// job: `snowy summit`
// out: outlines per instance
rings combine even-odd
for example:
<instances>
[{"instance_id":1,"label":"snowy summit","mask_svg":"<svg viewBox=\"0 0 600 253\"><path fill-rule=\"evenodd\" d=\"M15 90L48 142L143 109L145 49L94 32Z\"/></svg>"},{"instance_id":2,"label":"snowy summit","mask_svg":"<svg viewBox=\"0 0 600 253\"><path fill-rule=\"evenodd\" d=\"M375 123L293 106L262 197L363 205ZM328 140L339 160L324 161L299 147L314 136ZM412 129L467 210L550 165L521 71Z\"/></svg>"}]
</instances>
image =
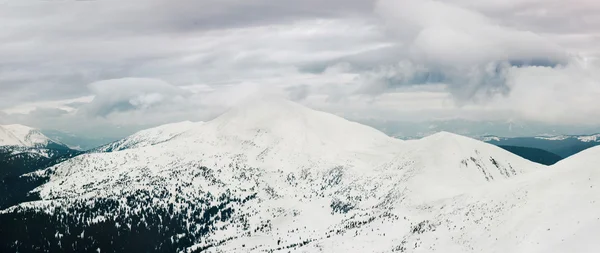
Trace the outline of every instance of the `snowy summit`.
<instances>
[{"instance_id":1,"label":"snowy summit","mask_svg":"<svg viewBox=\"0 0 600 253\"><path fill-rule=\"evenodd\" d=\"M10 125L0 125L0 146L11 146L34 147L39 147L48 145L52 141L36 129L27 126L16 124L12 124Z\"/></svg>"}]
</instances>

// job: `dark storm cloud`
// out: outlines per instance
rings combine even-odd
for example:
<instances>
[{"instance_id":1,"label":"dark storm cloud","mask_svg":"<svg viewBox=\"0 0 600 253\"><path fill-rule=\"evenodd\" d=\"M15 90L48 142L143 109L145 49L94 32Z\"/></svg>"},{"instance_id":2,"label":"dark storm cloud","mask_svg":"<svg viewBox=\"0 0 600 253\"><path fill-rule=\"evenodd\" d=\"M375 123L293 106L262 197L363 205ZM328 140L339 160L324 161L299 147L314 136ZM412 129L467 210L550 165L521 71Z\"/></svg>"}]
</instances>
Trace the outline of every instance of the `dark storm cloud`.
<instances>
[{"instance_id":1,"label":"dark storm cloud","mask_svg":"<svg viewBox=\"0 0 600 253\"><path fill-rule=\"evenodd\" d=\"M304 99L309 95L310 91L309 92L310 87L307 85L296 85L298 86L294 86L286 88L286 90L288 93L289 98L295 101L303 100Z\"/></svg>"}]
</instances>

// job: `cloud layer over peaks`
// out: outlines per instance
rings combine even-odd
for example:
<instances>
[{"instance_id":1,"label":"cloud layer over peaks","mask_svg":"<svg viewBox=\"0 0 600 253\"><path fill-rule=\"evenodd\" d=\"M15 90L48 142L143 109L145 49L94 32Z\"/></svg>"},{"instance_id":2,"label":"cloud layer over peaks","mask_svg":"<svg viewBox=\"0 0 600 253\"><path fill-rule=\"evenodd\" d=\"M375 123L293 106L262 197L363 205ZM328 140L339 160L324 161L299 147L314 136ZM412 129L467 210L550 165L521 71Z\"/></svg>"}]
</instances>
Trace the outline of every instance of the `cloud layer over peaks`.
<instances>
[{"instance_id":1,"label":"cloud layer over peaks","mask_svg":"<svg viewBox=\"0 0 600 253\"><path fill-rule=\"evenodd\" d=\"M6 2L0 10L0 23L5 24L0 31L0 123L16 123L97 134L112 128L124 133L153 125L184 120L208 120L249 96L268 94L287 97L309 106L359 120L388 120L419 121L436 119L507 120L533 121L544 124L600 125L600 118L595 108L600 108L599 73L600 4L596 1L484 0L357 0L293 1L289 0L229 1L200 0L148 1L135 0L117 4L112 1L76 1Z\"/></svg>"}]
</instances>

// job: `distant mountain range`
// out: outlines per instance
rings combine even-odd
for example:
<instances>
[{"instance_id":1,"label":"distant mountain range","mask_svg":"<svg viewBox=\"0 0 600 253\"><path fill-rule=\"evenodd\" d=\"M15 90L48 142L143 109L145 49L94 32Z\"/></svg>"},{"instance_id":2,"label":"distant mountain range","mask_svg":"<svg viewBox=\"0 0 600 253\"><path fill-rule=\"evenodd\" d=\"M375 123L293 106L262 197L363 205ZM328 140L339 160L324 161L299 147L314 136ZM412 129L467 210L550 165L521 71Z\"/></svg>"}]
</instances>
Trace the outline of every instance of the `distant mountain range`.
<instances>
[{"instance_id":1,"label":"distant mountain range","mask_svg":"<svg viewBox=\"0 0 600 253\"><path fill-rule=\"evenodd\" d=\"M445 131L475 138L491 135L513 138L514 137L551 136L577 135L583 133L593 133L600 132L600 126L562 125L552 125L533 122L513 121L477 121L462 119L451 119L449 120L434 120L419 122L415 122L392 120L365 120L361 122L374 127L392 136L402 139L418 139L441 131Z\"/></svg>"},{"instance_id":2,"label":"distant mountain range","mask_svg":"<svg viewBox=\"0 0 600 253\"><path fill-rule=\"evenodd\" d=\"M595 235L600 232L597 210L600 202L600 177L596 166L600 161L600 147L591 148L548 166L526 160L500 147L478 140L443 131L420 139L406 141L391 137L373 128L284 100L260 100L241 105L210 121L202 123L183 122L146 130L92 152L83 153L48 167L19 177L28 180L3 190L20 194L17 204L0 207L0 252L344 252L568 252L597 251L600 247Z\"/></svg>"},{"instance_id":3,"label":"distant mountain range","mask_svg":"<svg viewBox=\"0 0 600 253\"><path fill-rule=\"evenodd\" d=\"M565 158L580 152L591 147L600 145L600 134L593 134L591 135L569 135L547 136L525 137L520 137L510 138L494 136L486 136L480 137L481 140L495 145L504 146L514 146L541 149L553 153L563 158Z\"/></svg>"}]
</instances>

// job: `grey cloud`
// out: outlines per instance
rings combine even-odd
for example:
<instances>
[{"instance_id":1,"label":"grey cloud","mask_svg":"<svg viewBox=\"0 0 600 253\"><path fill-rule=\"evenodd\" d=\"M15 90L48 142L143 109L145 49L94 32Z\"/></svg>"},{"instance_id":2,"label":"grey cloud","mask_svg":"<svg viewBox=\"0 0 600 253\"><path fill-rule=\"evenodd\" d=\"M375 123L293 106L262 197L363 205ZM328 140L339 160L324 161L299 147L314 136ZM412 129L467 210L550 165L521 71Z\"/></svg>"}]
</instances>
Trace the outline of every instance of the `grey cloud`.
<instances>
[{"instance_id":1,"label":"grey cloud","mask_svg":"<svg viewBox=\"0 0 600 253\"><path fill-rule=\"evenodd\" d=\"M0 10L0 21L3 25L0 35L0 110L24 103L97 95L90 104L68 105L79 110L76 115L48 111L54 118L33 119L31 115L0 115L11 120L58 127L57 121L69 122L61 126L83 121L86 129L117 125L129 130L148 125L187 119L208 119L251 93L280 92L293 99L305 102L314 97L326 97L327 102L343 108L354 96L376 103L381 97L410 88L425 90L443 86L461 106L487 106L492 99L520 104L510 99L522 98L526 86L540 82L531 73L543 69L564 79L576 74L588 75L593 70L564 72L563 68L573 67L573 54L592 55L600 53L594 35L599 24L593 15L598 6L593 1L561 7L565 1L509 0L379 1L373 14L374 0L249 1L233 0L210 0L144 1L137 0L118 3L111 1L56 1L7 3ZM163 85L137 85L121 83L127 76L163 80ZM118 79L119 85L87 85L96 81ZM203 92L193 92L182 88L196 85L207 87ZM591 80L584 80L586 93L594 94ZM441 109L436 115L457 113ZM491 104L509 111L504 104ZM142 83L157 81L137 79ZM578 108L582 104L572 100ZM527 117L535 118L529 111Z\"/></svg>"},{"instance_id":2,"label":"grey cloud","mask_svg":"<svg viewBox=\"0 0 600 253\"><path fill-rule=\"evenodd\" d=\"M29 112L29 116L34 117L38 117L55 118L63 116L68 114L68 111L56 108L41 108L37 107L33 111Z\"/></svg>"},{"instance_id":3,"label":"grey cloud","mask_svg":"<svg viewBox=\"0 0 600 253\"><path fill-rule=\"evenodd\" d=\"M88 86L95 96L91 102L81 107L79 113L83 113L93 117L99 116L105 117L112 113L139 110L151 110L155 107L169 103L174 103L181 97L186 95L186 91L159 80L139 78L126 78L122 79L106 80L92 83Z\"/></svg>"},{"instance_id":4,"label":"grey cloud","mask_svg":"<svg viewBox=\"0 0 600 253\"><path fill-rule=\"evenodd\" d=\"M94 66L76 62L66 63L52 62L52 59L47 59L41 58L40 62L22 63L0 63L0 104L0 108L6 107L14 104L32 102L42 100L56 100L77 97L89 94L85 84L98 80L115 78L116 77L127 76L126 72L119 68L118 64L112 66L100 65Z\"/></svg>"},{"instance_id":5,"label":"grey cloud","mask_svg":"<svg viewBox=\"0 0 600 253\"><path fill-rule=\"evenodd\" d=\"M90 103L82 102L72 102L70 103L66 103L65 106L66 106L77 109L77 108L81 108L80 107L88 104Z\"/></svg>"},{"instance_id":6,"label":"grey cloud","mask_svg":"<svg viewBox=\"0 0 600 253\"><path fill-rule=\"evenodd\" d=\"M370 13L374 2L369 0L341 0L319 1L315 0L301 1L286 0L278 1L260 0L251 2L239 0L179 0L166 2L154 0L147 1L135 0L119 3L108 1L90 1L82 2L60 1L53 1L30 3L7 4L7 8L0 10L1 15L16 21L8 28L15 28L10 32L16 32L10 37L22 39L31 36L71 37L76 38L83 36L90 37L122 36L129 34L166 34L221 29L290 22L301 19L312 18L333 18L357 15L364 15ZM40 21L37 26L27 26L28 18L35 18Z\"/></svg>"},{"instance_id":7,"label":"grey cloud","mask_svg":"<svg viewBox=\"0 0 600 253\"><path fill-rule=\"evenodd\" d=\"M0 108L5 108L15 104L46 100L70 98L90 94L84 85L94 81L135 76L164 79L176 85L188 85L199 82L229 82L233 80L255 79L266 72L278 72L272 69L293 67L301 61L312 61L301 57L321 57L319 53L343 49L349 51L373 40L371 34L356 34L346 38L346 32L333 29L315 35L316 39L303 35L299 29L295 38L288 38L283 33L291 30L269 30L271 26L284 24L292 26L304 22L333 19L345 19L368 20L374 2L368 0L298 1L217 1L209 0L201 1L179 0L175 1L129 1L117 4L111 1L91 1L81 2L59 1L8 3L0 10L0 22L6 25L0 33L0 88ZM294 57L269 57L292 53ZM254 28L265 25L264 29Z\"/></svg>"},{"instance_id":8,"label":"grey cloud","mask_svg":"<svg viewBox=\"0 0 600 253\"><path fill-rule=\"evenodd\" d=\"M295 101L303 100L304 99L309 95L310 91L310 87L307 85L296 85L298 86L294 86L286 88L286 90L288 93L289 98Z\"/></svg>"},{"instance_id":9,"label":"grey cloud","mask_svg":"<svg viewBox=\"0 0 600 253\"><path fill-rule=\"evenodd\" d=\"M573 33L577 34L597 32L600 23L597 14L600 10L600 4L596 1L581 0L571 1L551 0L553 1L525 0L507 0L503 1L489 0L474 1L466 0L450 0L452 2L468 8L479 10L489 16L501 21L505 24L524 30L534 30L543 33L561 33L568 34Z\"/></svg>"},{"instance_id":10,"label":"grey cloud","mask_svg":"<svg viewBox=\"0 0 600 253\"><path fill-rule=\"evenodd\" d=\"M9 115L6 113L2 111L0 111L0 124L5 124L12 123L9 120Z\"/></svg>"},{"instance_id":11,"label":"grey cloud","mask_svg":"<svg viewBox=\"0 0 600 253\"><path fill-rule=\"evenodd\" d=\"M529 31L523 31L507 26L503 26L492 19L476 11L463 8L459 6L432 0L404 0L400 1L382 0L378 2L377 11L386 21L394 33L399 34L399 39L407 44L415 59L435 64L452 65L459 64L463 65L487 63L493 61L508 61L513 60L528 61L538 59L547 59L554 62L566 62L567 54L565 49L539 35Z\"/></svg>"},{"instance_id":12,"label":"grey cloud","mask_svg":"<svg viewBox=\"0 0 600 253\"><path fill-rule=\"evenodd\" d=\"M312 73L322 73L330 67L342 63L348 64L352 71L357 72L372 70L378 67L383 66L397 64L400 59L405 59L409 55L396 45L392 44L393 45L386 46L365 51L346 55L323 61L316 61L304 64L299 64L298 69L303 72Z\"/></svg>"},{"instance_id":13,"label":"grey cloud","mask_svg":"<svg viewBox=\"0 0 600 253\"><path fill-rule=\"evenodd\" d=\"M509 70L514 67L545 66L555 67L569 62L567 51L552 41L532 32L519 30L502 24L480 12L447 2L427 0L403 0L399 1L382 0L377 3L376 12L381 16L400 45L395 49L406 52L401 61L406 64L395 65L391 64L386 67L377 66L366 72L366 80L357 92L363 94L379 95L402 86L424 84L444 83L459 103L481 102L496 95L507 96L511 89L506 77Z\"/></svg>"},{"instance_id":14,"label":"grey cloud","mask_svg":"<svg viewBox=\"0 0 600 253\"><path fill-rule=\"evenodd\" d=\"M340 86L332 92L327 92L334 102L349 94L376 96L408 86L444 83L459 104L482 103L492 96L508 96L511 89L506 77L508 71L514 67L544 66L555 67L569 63L568 51L548 39L529 31L523 31L503 24L483 13L446 2L425 0L421 1L404 0L398 1L382 0L377 3L376 12L381 15L397 44L393 46L386 47L302 66L301 70L310 73L322 73L332 66L342 63L349 65L345 71L360 74L359 84L348 87Z\"/></svg>"},{"instance_id":15,"label":"grey cloud","mask_svg":"<svg viewBox=\"0 0 600 253\"><path fill-rule=\"evenodd\" d=\"M196 121L208 119L221 111L215 111L215 107L206 107L202 102L202 97L160 80L144 78L124 78L120 79L106 80L92 83L87 86L91 93L95 95L94 99L88 103L79 102L77 111L71 112L57 108L37 107L28 113L5 113L0 110L0 123L19 123L46 129L59 129L81 134L92 133L96 136L109 137L121 137L144 128L185 119Z\"/></svg>"}]
</instances>

